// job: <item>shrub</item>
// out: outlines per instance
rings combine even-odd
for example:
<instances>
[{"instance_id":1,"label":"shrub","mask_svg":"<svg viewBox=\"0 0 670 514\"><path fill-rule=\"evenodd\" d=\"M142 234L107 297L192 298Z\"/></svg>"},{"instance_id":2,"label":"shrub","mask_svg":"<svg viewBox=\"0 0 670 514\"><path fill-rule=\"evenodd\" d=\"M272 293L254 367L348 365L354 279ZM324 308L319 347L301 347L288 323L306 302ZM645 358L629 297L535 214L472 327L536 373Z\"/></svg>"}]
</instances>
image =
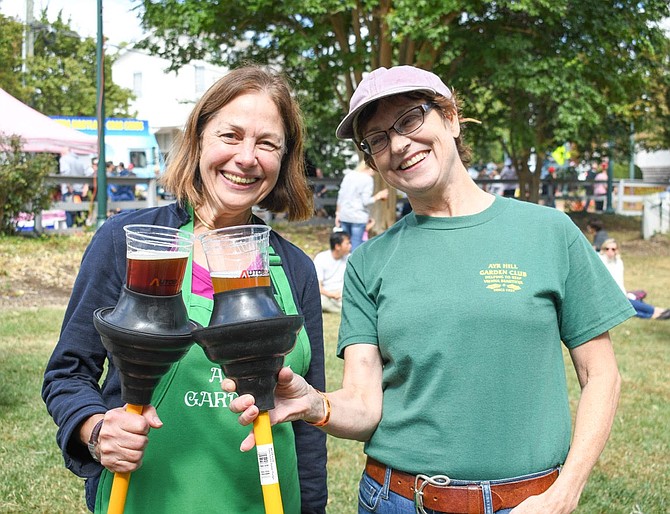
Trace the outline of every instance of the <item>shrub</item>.
<instances>
[{"instance_id":1,"label":"shrub","mask_svg":"<svg viewBox=\"0 0 670 514\"><path fill-rule=\"evenodd\" d=\"M17 136L4 136L0 134L0 233L7 234L13 234L16 229L15 218L22 212L35 214L49 208L52 201L51 192L45 181L46 176L50 173L57 171L56 166L57 162L51 154L23 153L21 139Z\"/></svg>"}]
</instances>

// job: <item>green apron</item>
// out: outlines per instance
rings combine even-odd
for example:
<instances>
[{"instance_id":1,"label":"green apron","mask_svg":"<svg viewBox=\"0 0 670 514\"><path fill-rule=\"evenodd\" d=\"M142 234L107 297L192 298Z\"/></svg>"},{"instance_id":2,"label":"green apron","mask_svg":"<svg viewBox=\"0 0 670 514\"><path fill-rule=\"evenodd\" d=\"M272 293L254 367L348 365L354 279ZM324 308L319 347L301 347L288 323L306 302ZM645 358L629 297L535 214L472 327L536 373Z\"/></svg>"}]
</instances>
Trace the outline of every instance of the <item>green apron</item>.
<instances>
[{"instance_id":1,"label":"green apron","mask_svg":"<svg viewBox=\"0 0 670 514\"><path fill-rule=\"evenodd\" d=\"M164 425L159 429L152 429L141 468L131 474L124 514L145 514L149 512L181 514L207 512L225 514L264 514L264 510L256 451L240 452L239 445L252 428L239 425L236 414L229 411L228 404L237 394L224 392L220 386L223 375L220 367L208 360L200 346L194 343L187 354L169 370L156 387L151 401ZM300 492L294 436L291 423L282 423L272 428L283 505L286 513L300 513ZM192 259L190 255L182 292L190 319L207 327L214 301L191 293ZM271 277L279 304L286 314L298 314L279 256L271 249L270 263ZM285 359L285 364L301 375L307 372L311 357L309 341L303 326L293 350ZM104 469L98 486L95 513L106 513L114 474ZM193 232L192 218L183 229Z\"/></svg>"}]
</instances>

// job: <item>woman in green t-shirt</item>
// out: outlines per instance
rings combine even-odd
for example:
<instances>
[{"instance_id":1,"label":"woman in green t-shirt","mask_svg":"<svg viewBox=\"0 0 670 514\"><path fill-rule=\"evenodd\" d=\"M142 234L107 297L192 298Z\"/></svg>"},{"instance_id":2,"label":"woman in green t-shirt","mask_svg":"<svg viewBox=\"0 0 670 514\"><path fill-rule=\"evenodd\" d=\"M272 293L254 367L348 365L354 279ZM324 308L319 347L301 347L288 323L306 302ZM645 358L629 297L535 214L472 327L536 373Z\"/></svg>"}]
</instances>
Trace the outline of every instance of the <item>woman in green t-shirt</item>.
<instances>
[{"instance_id":1,"label":"woman in green t-shirt","mask_svg":"<svg viewBox=\"0 0 670 514\"><path fill-rule=\"evenodd\" d=\"M350 255L345 276L338 354L345 359L342 389L323 395L287 368L281 371L275 410L270 414L275 422L302 419L315 424L331 435L364 441L368 462L360 482L359 513L391 513L438 512L461 513L566 513L575 510L588 477L609 435L619 394L620 379L608 331L634 313L582 233L566 215L553 209L494 195L480 189L466 170L471 155L462 140L462 121L454 94L435 74L410 66L378 69L365 76L352 97L349 112L337 129L338 138L352 138L368 163L392 187L406 194L413 211L379 236L365 243ZM568 348L582 388L573 436L561 344ZM243 425L250 424L259 411L245 394L230 404ZM241 445L246 450L253 445L253 433ZM223 389L231 391L234 384L224 380Z\"/></svg>"}]
</instances>

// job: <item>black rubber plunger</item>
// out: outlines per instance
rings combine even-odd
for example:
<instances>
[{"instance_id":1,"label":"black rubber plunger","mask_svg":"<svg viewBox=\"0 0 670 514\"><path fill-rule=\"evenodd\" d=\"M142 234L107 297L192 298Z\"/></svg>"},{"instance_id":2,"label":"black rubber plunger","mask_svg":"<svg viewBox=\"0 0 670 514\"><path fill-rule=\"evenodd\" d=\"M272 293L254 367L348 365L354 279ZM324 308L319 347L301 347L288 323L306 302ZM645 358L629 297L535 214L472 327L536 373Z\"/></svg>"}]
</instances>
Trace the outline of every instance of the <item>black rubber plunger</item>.
<instances>
[{"instance_id":1,"label":"black rubber plunger","mask_svg":"<svg viewBox=\"0 0 670 514\"><path fill-rule=\"evenodd\" d=\"M123 400L129 404L148 405L156 385L172 364L179 360L189 349L193 341L191 331L199 326L189 319L181 294L166 296L145 295L131 290L124 286L116 306L96 310L94 314L94 325L101 337L103 345L112 354L112 360L120 375Z\"/></svg>"},{"instance_id":2,"label":"black rubber plunger","mask_svg":"<svg viewBox=\"0 0 670 514\"><path fill-rule=\"evenodd\" d=\"M277 382L277 375L283 364L285 355L289 353L295 345L297 336L304 322L304 317L297 315L284 315L275 299L271 287L253 287L222 292L214 295L214 308L209 326L195 329L192 334L193 338L203 349L208 358L221 366L226 376L236 382L238 394L253 394L258 410L265 411L274 408L274 392Z\"/></svg>"}]
</instances>

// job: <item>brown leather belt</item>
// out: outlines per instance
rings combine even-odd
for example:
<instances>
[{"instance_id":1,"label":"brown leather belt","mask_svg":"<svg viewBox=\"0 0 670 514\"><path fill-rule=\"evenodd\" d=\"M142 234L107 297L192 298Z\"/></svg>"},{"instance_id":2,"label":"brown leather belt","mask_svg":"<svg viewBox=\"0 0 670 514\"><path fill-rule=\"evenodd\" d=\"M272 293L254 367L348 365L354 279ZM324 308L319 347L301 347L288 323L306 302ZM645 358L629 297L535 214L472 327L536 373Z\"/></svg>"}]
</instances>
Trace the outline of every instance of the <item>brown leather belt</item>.
<instances>
[{"instance_id":1,"label":"brown leather belt","mask_svg":"<svg viewBox=\"0 0 670 514\"><path fill-rule=\"evenodd\" d=\"M428 483L422 490L423 507L437 511L452 514L484 514L484 501L481 486L476 484L460 486L434 486ZM541 494L551 486L558 476L558 469L543 476L501 484L494 484L490 485L493 511L514 507L530 496ZM390 490L414 502L415 498L415 476L393 469L391 473ZM369 476L381 485L384 484L387 466L373 459L368 456L365 470ZM419 479L419 487L424 482Z\"/></svg>"}]
</instances>

